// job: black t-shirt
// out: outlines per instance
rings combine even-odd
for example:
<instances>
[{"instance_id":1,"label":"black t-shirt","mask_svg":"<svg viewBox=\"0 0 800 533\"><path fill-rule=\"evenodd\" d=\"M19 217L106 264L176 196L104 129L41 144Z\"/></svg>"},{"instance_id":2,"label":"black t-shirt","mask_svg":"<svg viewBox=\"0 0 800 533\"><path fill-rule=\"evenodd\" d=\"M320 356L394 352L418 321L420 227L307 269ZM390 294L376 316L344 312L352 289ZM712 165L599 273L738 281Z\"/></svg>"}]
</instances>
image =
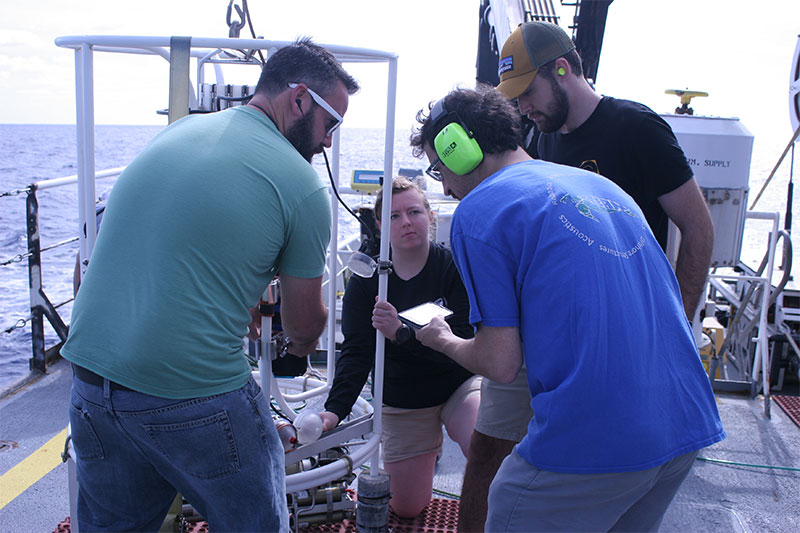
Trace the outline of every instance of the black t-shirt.
<instances>
[{"instance_id":1,"label":"black t-shirt","mask_svg":"<svg viewBox=\"0 0 800 533\"><path fill-rule=\"evenodd\" d=\"M400 346L386 340L384 358L384 404L394 407L413 409L435 406L446 402L455 390L473 374L443 354L424 346L413 337ZM348 282L343 300L342 317L342 331L344 338L333 384L324 408L338 415L340 420L347 416L365 383L374 362L376 331L372 326L372 314L378 289L378 274L368 279L352 276ZM420 273L408 280L403 280L394 273L389 274L387 299L399 312L419 304L443 298L454 314L447 320L455 334L463 338L472 338L473 329L469 322L469 308L468 297L449 250L435 243L431 243L427 262Z\"/></svg>"},{"instance_id":2,"label":"black t-shirt","mask_svg":"<svg viewBox=\"0 0 800 533\"><path fill-rule=\"evenodd\" d=\"M538 144L538 151L542 159L595 172L613 181L632 197L642 210L661 247L666 249L668 218L658 201L658 197L676 189L692 178L693 174L670 126L648 107L632 101L603 97L590 117L578 128L567 134L557 132L541 135Z\"/></svg>"}]
</instances>

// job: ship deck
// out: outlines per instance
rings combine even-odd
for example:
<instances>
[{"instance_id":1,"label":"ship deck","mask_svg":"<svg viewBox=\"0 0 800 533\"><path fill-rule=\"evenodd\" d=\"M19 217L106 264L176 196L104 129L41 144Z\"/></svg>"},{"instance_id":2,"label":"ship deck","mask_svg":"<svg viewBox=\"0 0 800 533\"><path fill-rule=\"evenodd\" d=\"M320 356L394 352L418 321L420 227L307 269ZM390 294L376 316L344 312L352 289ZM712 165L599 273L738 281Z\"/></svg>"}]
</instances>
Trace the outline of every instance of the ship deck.
<instances>
[{"instance_id":1,"label":"ship deck","mask_svg":"<svg viewBox=\"0 0 800 533\"><path fill-rule=\"evenodd\" d=\"M730 393L716 393L717 403L728 438L704 450L666 515L660 531L760 532L795 532L800 520L800 462L800 404L796 396L787 396L788 401L773 400L770 419L764 415L763 397L751 398ZM52 366L48 374L32 380L13 391L0 391L0 521L8 532L56 531L69 515L67 465L60 460L67 420L71 374L67 362L61 361ZM437 509L431 509L429 521L433 520L441 531L453 530L453 523L446 520L452 517L455 507L445 500L457 498L460 493L464 460L457 446L446 438L443 456L438 466L434 483ZM421 520L397 522L395 529L405 531L424 530ZM352 530L339 524L317 530L336 531ZM795 405L787 408L795 420L778 403ZM796 388L787 388L783 393L796 394Z\"/></svg>"}]
</instances>

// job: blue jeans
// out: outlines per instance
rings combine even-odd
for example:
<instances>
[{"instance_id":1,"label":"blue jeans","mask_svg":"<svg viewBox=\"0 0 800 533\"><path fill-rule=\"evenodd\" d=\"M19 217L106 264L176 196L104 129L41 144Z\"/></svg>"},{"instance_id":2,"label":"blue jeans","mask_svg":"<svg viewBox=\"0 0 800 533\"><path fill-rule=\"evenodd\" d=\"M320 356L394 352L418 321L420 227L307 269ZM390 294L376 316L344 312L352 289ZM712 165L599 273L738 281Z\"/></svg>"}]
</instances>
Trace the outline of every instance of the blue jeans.
<instances>
[{"instance_id":1,"label":"blue jeans","mask_svg":"<svg viewBox=\"0 0 800 533\"><path fill-rule=\"evenodd\" d=\"M79 487L77 520L81 531L156 531L162 523L177 493L181 493L208 522L212 531L288 531L288 512L286 502L284 452L270 415L268 403L252 377L245 386L232 392L208 397L176 400L157 397L129 390L114 390L105 379L102 386L90 385L74 377L71 395L70 422Z\"/></svg>"}]
</instances>

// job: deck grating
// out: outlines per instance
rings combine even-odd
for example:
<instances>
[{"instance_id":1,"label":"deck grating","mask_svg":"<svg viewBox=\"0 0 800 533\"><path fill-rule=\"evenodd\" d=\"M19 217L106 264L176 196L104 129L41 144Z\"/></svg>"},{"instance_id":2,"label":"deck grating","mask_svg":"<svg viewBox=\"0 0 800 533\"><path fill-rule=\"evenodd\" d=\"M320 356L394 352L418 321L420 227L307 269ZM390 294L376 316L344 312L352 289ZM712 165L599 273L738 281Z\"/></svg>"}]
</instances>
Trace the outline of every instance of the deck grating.
<instances>
[{"instance_id":1,"label":"deck grating","mask_svg":"<svg viewBox=\"0 0 800 533\"><path fill-rule=\"evenodd\" d=\"M420 515L412 519L402 519L390 511L388 527L394 533L410 533L414 532L435 533L445 533L456 532L459 504L457 500L440 499L434 498L425 508ZM349 520L335 523L318 524L299 529L301 533L353 533L357 531L355 521Z\"/></svg>"},{"instance_id":2,"label":"deck grating","mask_svg":"<svg viewBox=\"0 0 800 533\"><path fill-rule=\"evenodd\" d=\"M53 533L70 533L71 529L70 528L70 517L66 517L64 520L57 525L56 529L54 529Z\"/></svg>"},{"instance_id":3,"label":"deck grating","mask_svg":"<svg viewBox=\"0 0 800 533\"><path fill-rule=\"evenodd\" d=\"M459 501L446 499L432 499L420 515L413 519L402 519L396 516L393 512L390 513L389 526L390 530L396 533L416 532L435 533L441 533L456 532L458 519Z\"/></svg>"},{"instance_id":4,"label":"deck grating","mask_svg":"<svg viewBox=\"0 0 800 533\"><path fill-rule=\"evenodd\" d=\"M395 533L410 533L414 532L435 533L456 533L459 503L455 500L439 499L433 498L420 515L412 519L403 519L398 517L390 510L389 525L389 530ZM302 533L353 533L357 531L355 521L345 520L341 522L320 524L299 529ZM206 522L202 521L186 525L184 532L189 533L207 533L209 529ZM60 523L53 533L70 533L70 519L68 517Z\"/></svg>"},{"instance_id":5,"label":"deck grating","mask_svg":"<svg viewBox=\"0 0 800 533\"><path fill-rule=\"evenodd\" d=\"M774 395L770 398L777 403L799 428L800 426L800 397L796 396Z\"/></svg>"}]
</instances>

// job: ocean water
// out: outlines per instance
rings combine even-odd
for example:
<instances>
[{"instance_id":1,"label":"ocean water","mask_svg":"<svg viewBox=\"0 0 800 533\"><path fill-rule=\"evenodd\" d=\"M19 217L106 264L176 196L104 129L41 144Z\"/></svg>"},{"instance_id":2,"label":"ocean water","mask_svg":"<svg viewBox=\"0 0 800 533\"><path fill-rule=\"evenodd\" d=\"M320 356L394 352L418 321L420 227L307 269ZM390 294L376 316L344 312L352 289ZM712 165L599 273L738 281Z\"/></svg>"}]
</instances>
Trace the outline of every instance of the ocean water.
<instances>
[{"instance_id":1,"label":"ocean water","mask_svg":"<svg viewBox=\"0 0 800 533\"><path fill-rule=\"evenodd\" d=\"M27 375L32 352L30 325L19 327L30 315L28 285L27 260L1 265L26 251L25 194L2 196L5 192L17 190L39 180L69 176L77 173L75 127L67 125L0 125L0 270L0 390ZM41 241L43 248L76 235L78 225L77 186L72 185L38 192ZM96 126L96 170L123 166L129 163L161 128L157 126ZM345 128L341 131L340 185L347 186L353 169L381 169L384 139L382 129ZM78 246L76 242L42 253L42 275L45 293L55 306L72 298L72 276ZM756 137L750 178L751 204L789 139ZM759 211L777 211L781 213L781 228L785 211L789 164L788 160L781 167L756 207ZM747 263L755 266L764 254L768 224L752 221L745 229L742 257ZM426 163L412 156L408 144L409 130L395 133L394 168L425 169ZM340 241L358 233L358 223L340 207ZM57 336L45 319L46 346L58 343ZM364 202L371 205L372 198L343 196L352 208ZM98 181L96 188L98 195L113 185L114 178ZM323 157L319 154L314 161L314 165L327 183ZM67 324L71 313L71 302L58 309ZM800 269L800 238L794 252L795 273ZM441 192L439 185L431 181L427 184L431 191ZM798 211L795 207L795 224L800 223Z\"/></svg>"},{"instance_id":2,"label":"ocean water","mask_svg":"<svg viewBox=\"0 0 800 533\"><path fill-rule=\"evenodd\" d=\"M0 197L0 390L27 375L32 354L30 324L19 327L30 316L27 259L2 266L5 262L27 252L25 213L26 193ZM24 188L35 181L77 175L76 128L70 125L0 125L0 194ZM70 238L78 233L77 184L38 191L41 246L46 247ZM162 128L158 126L97 126L95 134L96 152L96 167L98 171L127 165ZM352 169L383 169L384 135L381 129L357 129L344 127L341 132L340 171L340 186L349 186ZM72 278L78 246L76 242L42 253L42 279L45 293L55 306L72 298ZM408 146L409 131L398 131L395 136L394 168L426 168L422 161L413 157ZM340 207L340 242L346 238L358 234L358 223ZM362 203L372 204L373 198L350 195L342 195L352 209ZM58 337L45 318L45 339L48 347L58 343ZM314 158L314 166L327 184L328 178L323 157L319 155ZM116 178L99 180L96 185L98 195L112 186ZM71 302L57 309L67 324L71 313Z\"/></svg>"}]
</instances>

